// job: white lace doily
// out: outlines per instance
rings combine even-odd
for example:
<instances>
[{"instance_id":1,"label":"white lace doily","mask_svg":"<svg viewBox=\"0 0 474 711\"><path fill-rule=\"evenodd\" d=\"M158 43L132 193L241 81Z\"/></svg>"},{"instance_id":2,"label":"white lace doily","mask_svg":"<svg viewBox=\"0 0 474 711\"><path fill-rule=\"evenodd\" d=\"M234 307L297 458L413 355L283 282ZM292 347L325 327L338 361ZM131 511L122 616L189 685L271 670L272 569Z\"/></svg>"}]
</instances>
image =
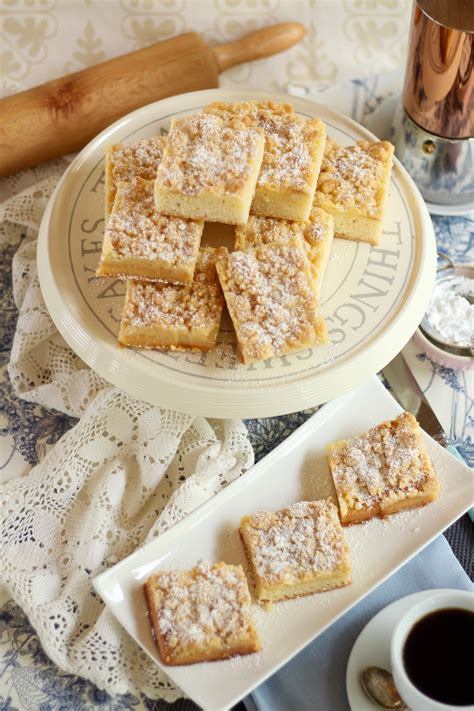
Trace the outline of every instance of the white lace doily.
<instances>
[{"instance_id":1,"label":"white lace doily","mask_svg":"<svg viewBox=\"0 0 474 711\"><path fill-rule=\"evenodd\" d=\"M143 691L148 697L172 700L182 695L118 624L92 589L91 579L151 538L165 530L247 470L253 464L253 452L243 422L207 421L138 402L101 379L76 357L56 330L42 299L36 268L36 238L42 213L58 177L36 178L65 169L63 160L34 172L30 170L1 183L5 195L27 187L0 205L0 240L11 245L19 244L13 263L14 297L19 313L9 366L10 377L18 396L81 419L28 474L0 486L0 569L2 579L14 600L23 608L39 636L46 653L62 670L85 677L112 694Z\"/></svg>"}]
</instances>

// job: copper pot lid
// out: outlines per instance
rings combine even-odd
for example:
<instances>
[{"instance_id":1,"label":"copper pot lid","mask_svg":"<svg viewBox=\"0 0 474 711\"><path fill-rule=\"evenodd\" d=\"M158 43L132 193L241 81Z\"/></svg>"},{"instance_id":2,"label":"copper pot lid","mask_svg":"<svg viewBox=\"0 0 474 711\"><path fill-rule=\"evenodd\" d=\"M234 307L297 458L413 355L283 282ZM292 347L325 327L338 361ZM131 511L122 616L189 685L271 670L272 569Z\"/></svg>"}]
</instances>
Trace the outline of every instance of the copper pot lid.
<instances>
[{"instance_id":1,"label":"copper pot lid","mask_svg":"<svg viewBox=\"0 0 474 711\"><path fill-rule=\"evenodd\" d=\"M404 106L410 117L425 130L444 138L459 139L474 137L474 1L470 0L419 0L414 3L404 93Z\"/></svg>"}]
</instances>

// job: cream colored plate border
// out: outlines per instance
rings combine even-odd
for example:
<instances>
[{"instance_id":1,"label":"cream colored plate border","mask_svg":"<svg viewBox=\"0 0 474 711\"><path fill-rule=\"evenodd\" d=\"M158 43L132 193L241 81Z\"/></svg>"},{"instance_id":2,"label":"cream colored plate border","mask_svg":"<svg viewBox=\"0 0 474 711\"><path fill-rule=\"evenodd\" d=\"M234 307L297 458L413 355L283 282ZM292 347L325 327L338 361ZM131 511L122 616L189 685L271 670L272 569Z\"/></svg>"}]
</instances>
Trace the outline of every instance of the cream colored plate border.
<instances>
[{"instance_id":1,"label":"cream colored plate border","mask_svg":"<svg viewBox=\"0 0 474 711\"><path fill-rule=\"evenodd\" d=\"M409 272L393 308L389 303L383 326L374 326L374 333L355 345L353 355L340 357L335 346L327 351L327 360L308 371L287 374L293 369L284 362L260 364L260 370L250 376L245 370L229 372L229 378L222 377L223 369L214 371L220 378L209 377L205 368L198 374L199 364L194 355L166 365L154 361L168 356L117 348L114 337L99 323L90 304L85 303L74 284L75 274L66 259L60 258L72 220L73 208L92 164L101 158L105 144L122 139L139 128L156 122L159 118L197 108L217 99L225 101L270 98L279 101L291 101L301 113L320 117L352 140L376 138L351 119L308 100L269 93L213 90L192 93L170 98L135 111L106 129L83 150L71 164L55 190L42 221L38 242L38 268L41 287L47 307L58 329L72 349L101 376L139 399L192 414L216 417L262 417L279 415L321 404L352 389L391 360L411 337L426 310L435 275L436 251L434 234L428 211L414 184L399 162L395 160L392 182L407 208L407 222L412 232ZM359 248L355 243L344 243L345 254L354 253L355 261ZM270 379L267 371L273 368ZM365 244L360 249L369 250Z\"/></svg>"},{"instance_id":2,"label":"cream colored plate border","mask_svg":"<svg viewBox=\"0 0 474 711\"><path fill-rule=\"evenodd\" d=\"M94 586L106 604L128 632L182 690L206 711L222 711L229 708L272 674L418 552L469 508L473 498L471 473L468 467L453 457L426 434L425 443L441 485L439 499L428 506L345 528L344 533L349 545L352 565L352 584L336 590L277 603L269 610L253 604L253 616L262 641L262 652L221 662L175 667L162 666L151 631L143 591L143 582L156 570L188 569L201 559L213 563L221 560L248 568L238 532L241 516L260 510L275 510L300 500L315 500L334 494L325 448L329 442L353 437L383 421L397 416L402 410L375 375L363 385L324 406L280 445L240 478L171 528L95 579Z\"/></svg>"}]
</instances>

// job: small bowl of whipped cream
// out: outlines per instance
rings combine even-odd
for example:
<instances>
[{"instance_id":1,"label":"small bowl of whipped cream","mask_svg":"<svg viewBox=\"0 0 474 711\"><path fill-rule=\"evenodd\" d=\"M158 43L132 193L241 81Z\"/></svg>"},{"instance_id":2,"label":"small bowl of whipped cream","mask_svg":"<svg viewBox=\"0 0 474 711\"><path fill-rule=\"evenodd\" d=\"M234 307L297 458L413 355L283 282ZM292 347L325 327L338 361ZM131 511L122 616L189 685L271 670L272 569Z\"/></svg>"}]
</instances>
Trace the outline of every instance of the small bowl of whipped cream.
<instances>
[{"instance_id":1,"label":"small bowl of whipped cream","mask_svg":"<svg viewBox=\"0 0 474 711\"><path fill-rule=\"evenodd\" d=\"M461 363L457 358L467 359L463 367L469 367L469 360L474 366L474 265L457 265L444 255L438 255L448 261L448 265L440 268L437 273L437 277L428 308L420 324L420 329L424 342L428 341L436 350L440 350L448 355L457 356L454 361L448 358L451 367L460 367ZM436 356L435 349L426 349L429 356ZM447 365L446 358L432 358Z\"/></svg>"}]
</instances>

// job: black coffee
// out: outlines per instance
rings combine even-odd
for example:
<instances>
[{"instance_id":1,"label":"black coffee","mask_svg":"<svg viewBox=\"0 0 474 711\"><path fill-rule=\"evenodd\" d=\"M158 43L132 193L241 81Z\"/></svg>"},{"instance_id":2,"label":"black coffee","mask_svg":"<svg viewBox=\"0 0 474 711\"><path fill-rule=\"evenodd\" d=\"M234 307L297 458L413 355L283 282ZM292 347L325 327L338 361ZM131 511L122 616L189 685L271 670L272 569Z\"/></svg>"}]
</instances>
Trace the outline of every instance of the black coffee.
<instances>
[{"instance_id":1,"label":"black coffee","mask_svg":"<svg viewBox=\"0 0 474 711\"><path fill-rule=\"evenodd\" d=\"M474 612L457 608L445 608L427 615L418 621L409 632L403 651L403 659L406 672L412 683L423 693L434 700L448 704L463 706L474 703L473 647L474 643Z\"/></svg>"}]
</instances>

